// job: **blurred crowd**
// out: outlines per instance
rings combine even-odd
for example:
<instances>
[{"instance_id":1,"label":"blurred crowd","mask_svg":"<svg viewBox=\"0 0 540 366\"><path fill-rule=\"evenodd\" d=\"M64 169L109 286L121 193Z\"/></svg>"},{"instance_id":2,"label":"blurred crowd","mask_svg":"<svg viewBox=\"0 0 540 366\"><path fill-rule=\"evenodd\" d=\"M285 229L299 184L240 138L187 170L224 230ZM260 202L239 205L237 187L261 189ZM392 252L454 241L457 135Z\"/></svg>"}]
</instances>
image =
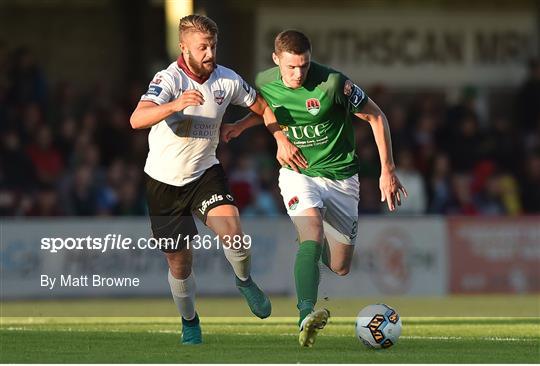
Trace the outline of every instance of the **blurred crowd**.
<instances>
[{"instance_id":1,"label":"blurred crowd","mask_svg":"<svg viewBox=\"0 0 540 366\"><path fill-rule=\"evenodd\" d=\"M82 91L68 81L51 84L36 58L28 49L22 49L0 51L0 216L113 215L142 215L146 214L143 168L148 148L146 131L131 130L129 116L145 89L147 82L127 84L122 95L111 95L104 80L88 90ZM486 102L474 88L466 88L457 100L450 102L442 91L393 91L383 86L366 87L368 93L382 108L389 120L398 175L409 193L409 197L397 214L516 215L540 213L540 62L531 61L527 78L520 87L498 102L508 106L506 113L486 113ZM232 190L242 215L277 215L285 213L277 185L278 166L275 157L275 142L263 127L254 127L229 144L219 144L218 156L228 174ZM354 123L360 167L361 196L359 210L360 214L383 214L387 212L380 200L378 181L380 170L378 154L369 125L358 119ZM246 113L235 110L226 115L227 121L233 121Z\"/></svg>"}]
</instances>

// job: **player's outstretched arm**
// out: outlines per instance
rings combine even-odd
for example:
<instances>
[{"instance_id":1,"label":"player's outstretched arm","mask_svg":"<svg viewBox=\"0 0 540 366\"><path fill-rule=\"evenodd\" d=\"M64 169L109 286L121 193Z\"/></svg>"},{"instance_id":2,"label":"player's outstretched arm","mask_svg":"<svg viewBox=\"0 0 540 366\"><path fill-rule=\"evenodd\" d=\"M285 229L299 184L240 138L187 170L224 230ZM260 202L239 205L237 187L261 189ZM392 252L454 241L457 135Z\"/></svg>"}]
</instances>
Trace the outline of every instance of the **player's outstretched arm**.
<instances>
[{"instance_id":1,"label":"player's outstretched arm","mask_svg":"<svg viewBox=\"0 0 540 366\"><path fill-rule=\"evenodd\" d=\"M243 118L233 123L226 123L222 124L221 129L221 139L227 143L234 138L238 137L243 131L254 126L259 125L263 123L263 118L259 115L251 112Z\"/></svg>"},{"instance_id":2,"label":"player's outstretched arm","mask_svg":"<svg viewBox=\"0 0 540 366\"><path fill-rule=\"evenodd\" d=\"M258 94L254 103L248 108L252 111L243 118L231 124L223 124L221 130L221 138L224 142L228 142L232 139L237 137L245 130L260 124L264 121L269 121L274 124L276 120L275 116L264 99Z\"/></svg>"},{"instance_id":3,"label":"player's outstretched arm","mask_svg":"<svg viewBox=\"0 0 540 366\"><path fill-rule=\"evenodd\" d=\"M401 206L402 194L405 198L408 196L407 192L400 182L395 172L395 166L392 153L392 145L390 131L387 118L378 106L369 98L367 103L364 107L361 112L354 114L358 117L366 121L370 124L374 135L380 158L381 166L380 186L381 194L381 202L386 201L390 211L396 210L396 203Z\"/></svg>"},{"instance_id":4,"label":"player's outstretched arm","mask_svg":"<svg viewBox=\"0 0 540 366\"><path fill-rule=\"evenodd\" d=\"M133 129L142 129L151 127L160 122L172 114L184 110L186 107L202 105L204 103L204 99L201 93L196 90L186 90L180 97L170 102L159 105L151 101L140 101L131 116L129 121Z\"/></svg>"}]
</instances>

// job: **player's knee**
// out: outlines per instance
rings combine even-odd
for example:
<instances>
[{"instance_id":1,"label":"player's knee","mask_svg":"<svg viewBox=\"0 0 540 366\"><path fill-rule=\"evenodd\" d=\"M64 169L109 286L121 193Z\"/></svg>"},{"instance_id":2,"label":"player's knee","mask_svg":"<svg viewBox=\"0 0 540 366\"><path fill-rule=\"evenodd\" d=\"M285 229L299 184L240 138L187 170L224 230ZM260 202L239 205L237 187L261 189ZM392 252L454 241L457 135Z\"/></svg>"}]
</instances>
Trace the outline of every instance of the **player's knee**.
<instances>
[{"instance_id":1,"label":"player's knee","mask_svg":"<svg viewBox=\"0 0 540 366\"><path fill-rule=\"evenodd\" d=\"M332 269L333 272L340 276L346 276L350 271L350 266L344 265L342 265Z\"/></svg>"},{"instance_id":2,"label":"player's knee","mask_svg":"<svg viewBox=\"0 0 540 366\"><path fill-rule=\"evenodd\" d=\"M174 265L169 264L169 268L171 273L174 278L179 279L184 279L188 277L191 273L191 265L182 264Z\"/></svg>"},{"instance_id":3,"label":"player's knee","mask_svg":"<svg viewBox=\"0 0 540 366\"><path fill-rule=\"evenodd\" d=\"M222 240L230 238L232 238L237 235L242 235L242 233L240 225L238 221L239 220L232 219L226 218L228 219L224 219L224 221L221 226L220 235L222 238Z\"/></svg>"},{"instance_id":4,"label":"player's knee","mask_svg":"<svg viewBox=\"0 0 540 366\"><path fill-rule=\"evenodd\" d=\"M167 253L167 261L169 266L170 272L173 277L177 279L184 279L188 277L191 273L192 264L190 259L182 257L178 255Z\"/></svg>"}]
</instances>

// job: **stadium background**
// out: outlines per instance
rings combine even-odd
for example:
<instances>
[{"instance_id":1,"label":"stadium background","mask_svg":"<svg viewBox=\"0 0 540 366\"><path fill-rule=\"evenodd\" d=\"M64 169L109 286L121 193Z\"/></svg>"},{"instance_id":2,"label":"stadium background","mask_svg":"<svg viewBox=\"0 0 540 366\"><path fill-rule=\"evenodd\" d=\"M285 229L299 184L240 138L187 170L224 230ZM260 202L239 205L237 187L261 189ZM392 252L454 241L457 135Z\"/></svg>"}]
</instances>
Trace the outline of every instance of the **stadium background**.
<instances>
[{"instance_id":1,"label":"stadium background","mask_svg":"<svg viewBox=\"0 0 540 366\"><path fill-rule=\"evenodd\" d=\"M193 1L194 10L211 16L219 25L218 63L233 68L252 84L257 71L270 65L271 38L282 28L296 26L314 38L314 57L349 74L387 114L399 175L411 197L397 212L390 215L379 201L378 183L379 159L368 125L356 120L361 187L359 240L352 273L343 279L325 273L320 296L351 297L361 305L368 296L436 296L487 293L539 294L540 286L540 64L538 60L540 7L536 1L366 1L294 1L227 1ZM166 41L179 20L173 17L171 30L164 1L4 1L0 2L0 212L2 219L2 300L69 297L168 296L164 262L159 253L90 255L83 252L52 255L39 250L39 238L50 232L59 235L113 232L149 235L142 182L148 131L132 131L128 117L154 74L174 60ZM254 238L254 272L271 294L293 296L292 266L295 237L279 196L274 143L264 128L254 128L229 145L220 145L218 155L229 176L245 228ZM139 275L147 285L137 289L74 289L52 293L39 286L39 273L85 273L91 270L114 275ZM225 260L216 251L197 254L196 270L200 295L236 295ZM231 106L224 122L234 121L246 112ZM227 314L210 306L206 316ZM359 306L351 306L344 315L352 316ZM526 315L538 316L538 307L532 307ZM169 314L174 315L174 308L167 298Z\"/></svg>"}]
</instances>

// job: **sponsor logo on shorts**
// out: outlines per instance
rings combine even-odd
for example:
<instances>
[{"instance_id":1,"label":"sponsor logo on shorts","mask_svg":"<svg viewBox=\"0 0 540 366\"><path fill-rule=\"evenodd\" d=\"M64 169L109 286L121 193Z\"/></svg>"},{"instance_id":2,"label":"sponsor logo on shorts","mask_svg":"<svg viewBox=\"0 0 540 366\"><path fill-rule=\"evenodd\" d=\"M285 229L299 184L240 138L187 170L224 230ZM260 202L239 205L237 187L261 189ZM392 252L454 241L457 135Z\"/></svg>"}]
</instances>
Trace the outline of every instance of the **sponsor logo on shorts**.
<instances>
[{"instance_id":1,"label":"sponsor logo on shorts","mask_svg":"<svg viewBox=\"0 0 540 366\"><path fill-rule=\"evenodd\" d=\"M223 195L219 194L213 194L209 199L205 200L202 201L201 208L198 210L204 215L208 207L213 204L220 201L223 201L224 198Z\"/></svg>"},{"instance_id":2,"label":"sponsor logo on shorts","mask_svg":"<svg viewBox=\"0 0 540 366\"><path fill-rule=\"evenodd\" d=\"M220 105L223 103L225 95L225 91L223 90L214 90L213 93L215 102L219 105Z\"/></svg>"},{"instance_id":3,"label":"sponsor logo on shorts","mask_svg":"<svg viewBox=\"0 0 540 366\"><path fill-rule=\"evenodd\" d=\"M318 114L320 110L320 101L316 98L311 98L307 100L306 101L306 108L309 113L314 116Z\"/></svg>"},{"instance_id":4,"label":"sponsor logo on shorts","mask_svg":"<svg viewBox=\"0 0 540 366\"><path fill-rule=\"evenodd\" d=\"M227 200L232 201L230 202L234 201L234 199L232 195L228 194L225 195L227 196L225 196Z\"/></svg>"},{"instance_id":5,"label":"sponsor logo on shorts","mask_svg":"<svg viewBox=\"0 0 540 366\"><path fill-rule=\"evenodd\" d=\"M289 210L295 210L297 208L299 201L299 200L298 196L294 196L290 201L289 199L288 206Z\"/></svg>"}]
</instances>

